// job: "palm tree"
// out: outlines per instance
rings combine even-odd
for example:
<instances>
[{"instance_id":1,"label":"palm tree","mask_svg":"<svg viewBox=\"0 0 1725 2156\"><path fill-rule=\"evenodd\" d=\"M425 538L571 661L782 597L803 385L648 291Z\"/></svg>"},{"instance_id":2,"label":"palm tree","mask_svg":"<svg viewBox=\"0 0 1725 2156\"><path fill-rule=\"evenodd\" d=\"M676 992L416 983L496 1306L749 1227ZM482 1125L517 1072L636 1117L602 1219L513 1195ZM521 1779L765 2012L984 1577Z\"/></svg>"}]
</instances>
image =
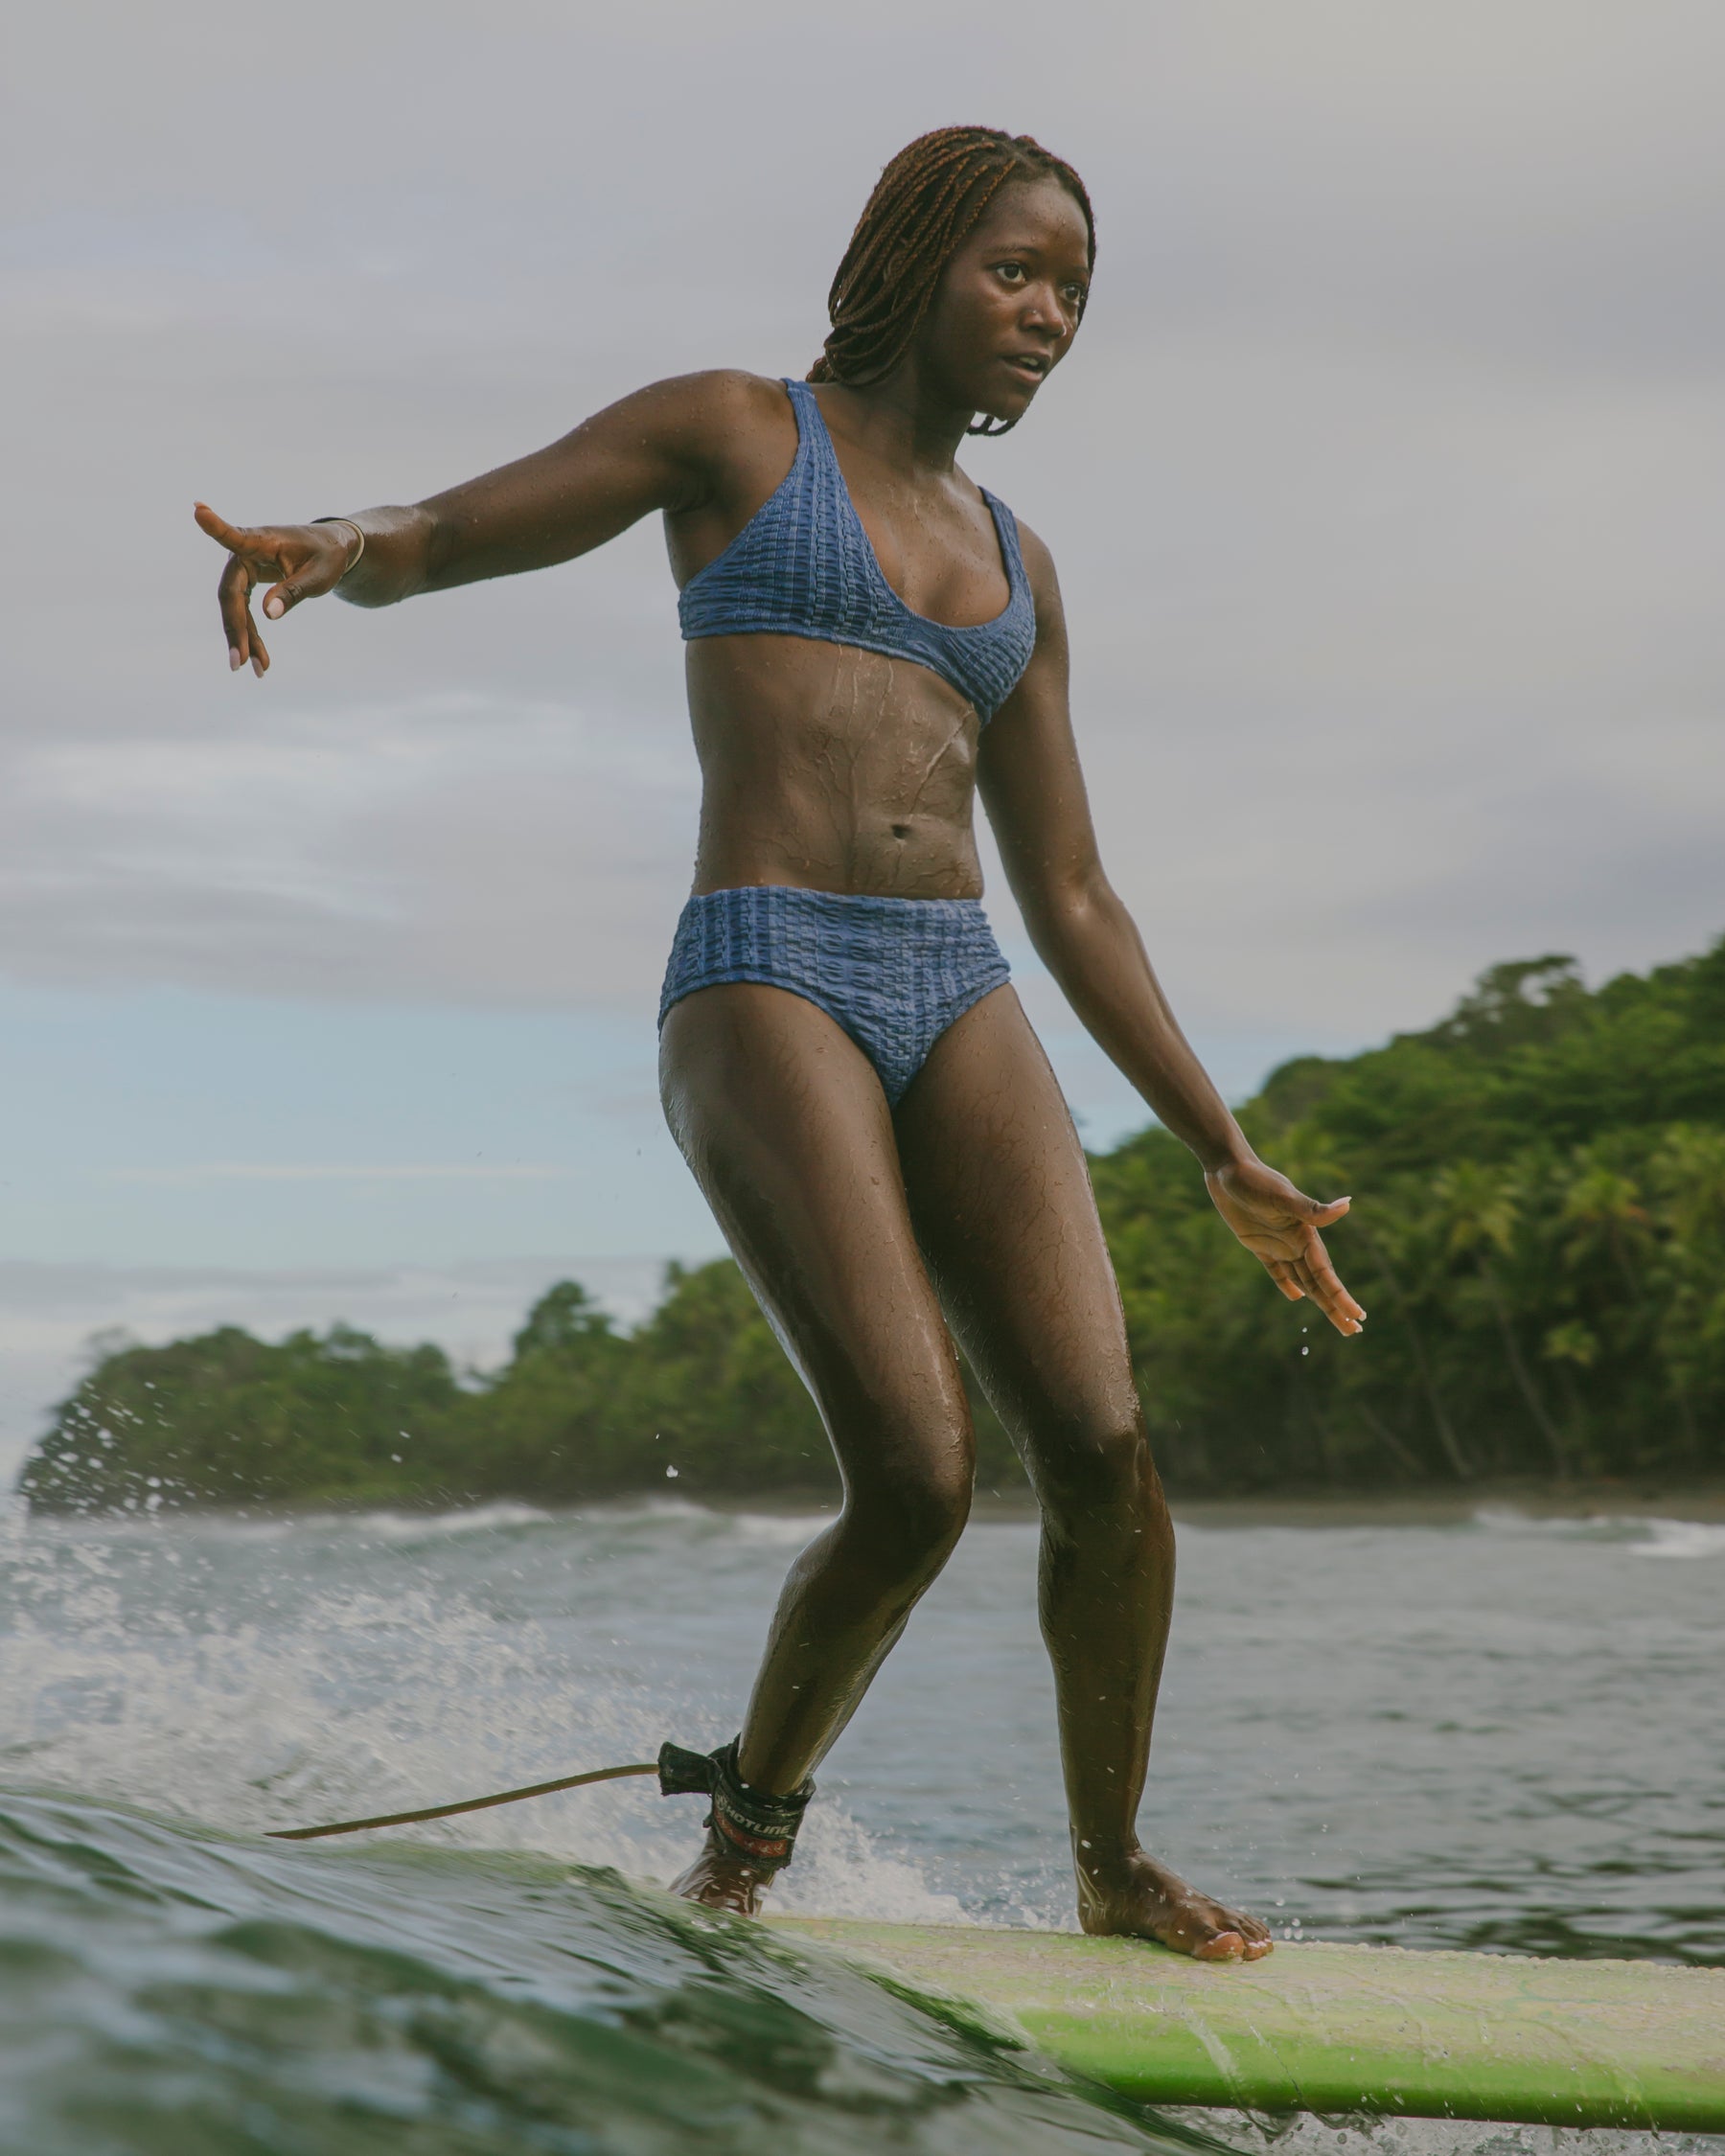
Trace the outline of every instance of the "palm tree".
<instances>
[{"instance_id":1,"label":"palm tree","mask_svg":"<svg viewBox=\"0 0 1725 2156\"><path fill-rule=\"evenodd\" d=\"M1470 1257L1498 1328L1509 1371L1560 1477L1569 1475L1568 1448L1561 1433L1548 1411L1521 1350L1492 1254L1507 1255L1513 1248L1519 1217L1516 1189L1503 1175L1473 1162L1460 1162L1440 1172L1433 1185L1443 1225L1445 1245L1452 1257Z\"/></svg>"},{"instance_id":2,"label":"palm tree","mask_svg":"<svg viewBox=\"0 0 1725 2156\"><path fill-rule=\"evenodd\" d=\"M1699 1459L1704 1452L1690 1388L1699 1367L1704 1382L1709 1344L1725 1337L1725 1294L1719 1284L1725 1251L1725 1131L1677 1124L1669 1128L1652 1164L1652 1180L1660 1194L1659 1221L1664 1232L1665 1272L1674 1286L1668 1298L1659 1331L1659 1345L1691 1457Z\"/></svg>"},{"instance_id":3,"label":"palm tree","mask_svg":"<svg viewBox=\"0 0 1725 2156\"><path fill-rule=\"evenodd\" d=\"M1633 1306L1642 1307L1646 1294L1631 1260L1631 1247L1644 1244L1650 1230L1650 1219L1637 1185L1629 1177L1610 1167L1586 1147L1576 1153L1577 1170L1565 1190L1561 1217L1574 1230L1569 1241L1569 1254L1574 1261L1583 1258L1596 1249L1602 1249L1616 1265Z\"/></svg>"},{"instance_id":4,"label":"palm tree","mask_svg":"<svg viewBox=\"0 0 1725 2156\"><path fill-rule=\"evenodd\" d=\"M1560 1392L1564 1395L1571 1422L1579 1445L1585 1437L1587 1416L1575 1372L1589 1370L1598 1359L1599 1341L1581 1320L1570 1320L1549 1329L1542 1344L1542 1358L1554 1368Z\"/></svg>"},{"instance_id":5,"label":"palm tree","mask_svg":"<svg viewBox=\"0 0 1725 2156\"><path fill-rule=\"evenodd\" d=\"M1392 1295L1406 1329L1408 1341L1439 1442L1450 1468L1459 1480L1472 1479L1475 1470L1456 1434L1414 1314L1414 1300L1405 1287L1380 1237L1365 1222L1353 1223L1353 1229L1372 1258Z\"/></svg>"},{"instance_id":6,"label":"palm tree","mask_svg":"<svg viewBox=\"0 0 1725 2156\"><path fill-rule=\"evenodd\" d=\"M1663 1211L1668 1227L1685 1242L1694 1247L1713 1237L1725 1242L1725 1130L1678 1124L1669 1126L1653 1165L1654 1177L1665 1201Z\"/></svg>"}]
</instances>

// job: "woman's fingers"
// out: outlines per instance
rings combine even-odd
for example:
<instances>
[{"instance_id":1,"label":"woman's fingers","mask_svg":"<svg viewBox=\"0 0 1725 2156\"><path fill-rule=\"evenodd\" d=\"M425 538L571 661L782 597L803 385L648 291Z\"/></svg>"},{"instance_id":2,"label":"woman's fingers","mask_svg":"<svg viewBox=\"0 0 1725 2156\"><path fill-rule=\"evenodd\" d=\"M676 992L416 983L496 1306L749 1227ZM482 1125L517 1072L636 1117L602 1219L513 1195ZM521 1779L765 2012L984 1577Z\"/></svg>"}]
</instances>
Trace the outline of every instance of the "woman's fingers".
<instances>
[{"instance_id":1,"label":"woman's fingers","mask_svg":"<svg viewBox=\"0 0 1725 2156\"><path fill-rule=\"evenodd\" d=\"M1363 1329L1359 1319L1351 1315L1342 1303L1314 1284L1309 1298L1322 1314L1329 1323L1345 1337L1350 1338Z\"/></svg>"},{"instance_id":2,"label":"woman's fingers","mask_svg":"<svg viewBox=\"0 0 1725 2156\"><path fill-rule=\"evenodd\" d=\"M269 655L247 608L246 623L250 651L250 660L255 675L261 678L268 670L270 663Z\"/></svg>"},{"instance_id":3,"label":"woman's fingers","mask_svg":"<svg viewBox=\"0 0 1725 2156\"><path fill-rule=\"evenodd\" d=\"M1354 1309L1358 1307L1347 1294L1335 1272L1322 1240L1315 1231L1308 1231L1300 1262L1326 1293L1331 1293Z\"/></svg>"},{"instance_id":4,"label":"woman's fingers","mask_svg":"<svg viewBox=\"0 0 1725 2156\"><path fill-rule=\"evenodd\" d=\"M232 527L208 505L200 501L196 503L194 509L195 520L205 534L232 551L239 551L240 543L244 536Z\"/></svg>"},{"instance_id":5,"label":"woman's fingers","mask_svg":"<svg viewBox=\"0 0 1725 2156\"><path fill-rule=\"evenodd\" d=\"M1296 1273L1306 1293L1337 1329L1349 1337L1361 1329L1367 1314L1342 1284L1329 1262L1321 1241L1314 1234L1306 1255L1296 1266Z\"/></svg>"},{"instance_id":6,"label":"woman's fingers","mask_svg":"<svg viewBox=\"0 0 1725 2156\"><path fill-rule=\"evenodd\" d=\"M253 582L251 572L243 559L231 554L223 568L218 584L218 605L223 630L228 645L231 668L237 670L250 657L252 626L249 610L249 597Z\"/></svg>"},{"instance_id":7,"label":"woman's fingers","mask_svg":"<svg viewBox=\"0 0 1725 2156\"><path fill-rule=\"evenodd\" d=\"M304 599L324 595L334 588L345 567L344 552L321 562L304 562L290 570L285 562L279 565L286 572L265 596L263 607L265 616L273 620L279 619Z\"/></svg>"},{"instance_id":8,"label":"woman's fingers","mask_svg":"<svg viewBox=\"0 0 1725 2156\"><path fill-rule=\"evenodd\" d=\"M1262 1256L1261 1260L1276 1285L1288 1299L1301 1299L1305 1292L1299 1283L1295 1265L1292 1261Z\"/></svg>"},{"instance_id":9,"label":"woman's fingers","mask_svg":"<svg viewBox=\"0 0 1725 2156\"><path fill-rule=\"evenodd\" d=\"M200 529L228 550L230 559L221 585L224 627L228 634L231 666L261 658L260 673L269 664L244 605L256 584L269 585L262 605L265 618L277 621L304 599L325 595L334 589L348 567L348 542L317 527L234 527L205 503L195 503L195 517ZM243 575L243 591L235 571Z\"/></svg>"},{"instance_id":10,"label":"woman's fingers","mask_svg":"<svg viewBox=\"0 0 1725 2156\"><path fill-rule=\"evenodd\" d=\"M205 504L197 502L195 506L195 519L206 534L229 550L230 554L257 562L276 560L281 535L267 528L234 527Z\"/></svg>"},{"instance_id":11,"label":"woman's fingers","mask_svg":"<svg viewBox=\"0 0 1725 2156\"><path fill-rule=\"evenodd\" d=\"M233 671L249 661L260 678L271 663L249 607L255 586L271 577L280 579L265 599L264 611L277 619L298 599L330 588L334 580L289 570L283 535L268 528L236 528L202 502L195 504L195 517L200 529L229 551L218 585L218 603Z\"/></svg>"},{"instance_id":12,"label":"woman's fingers","mask_svg":"<svg viewBox=\"0 0 1725 2156\"><path fill-rule=\"evenodd\" d=\"M218 585L218 602L231 670L237 671L249 660L260 678L269 667L269 656L258 630L249 604L254 583L251 569L241 557L231 557Z\"/></svg>"},{"instance_id":13,"label":"woman's fingers","mask_svg":"<svg viewBox=\"0 0 1725 2156\"><path fill-rule=\"evenodd\" d=\"M1345 1337L1361 1331L1366 1313L1337 1276L1318 1229L1341 1220L1351 1207L1347 1197L1326 1202L1310 1199L1280 1175L1256 1161L1207 1178L1219 1209L1243 1243L1258 1257L1281 1293L1290 1299L1309 1298Z\"/></svg>"},{"instance_id":14,"label":"woman's fingers","mask_svg":"<svg viewBox=\"0 0 1725 2156\"><path fill-rule=\"evenodd\" d=\"M1367 1314L1339 1279L1320 1238L1307 1227L1300 1238L1286 1231L1249 1238L1249 1243L1280 1292L1289 1299L1310 1298L1337 1329L1348 1338L1362 1330Z\"/></svg>"}]
</instances>

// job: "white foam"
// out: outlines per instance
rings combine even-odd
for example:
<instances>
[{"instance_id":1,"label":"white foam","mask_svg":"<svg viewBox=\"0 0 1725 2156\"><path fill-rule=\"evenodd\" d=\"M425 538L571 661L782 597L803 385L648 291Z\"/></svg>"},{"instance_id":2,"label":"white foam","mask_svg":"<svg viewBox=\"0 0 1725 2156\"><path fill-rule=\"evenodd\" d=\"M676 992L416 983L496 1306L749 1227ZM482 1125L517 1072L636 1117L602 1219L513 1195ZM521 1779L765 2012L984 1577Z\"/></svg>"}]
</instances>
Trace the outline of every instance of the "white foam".
<instances>
[{"instance_id":1,"label":"white foam","mask_svg":"<svg viewBox=\"0 0 1725 2156\"><path fill-rule=\"evenodd\" d=\"M684 1498L652 1496L641 1499L586 1505L572 1511L570 1519L597 1525L696 1524L716 1534L750 1544L776 1547L799 1547L831 1521L832 1514L770 1513L725 1509Z\"/></svg>"},{"instance_id":2,"label":"white foam","mask_svg":"<svg viewBox=\"0 0 1725 2156\"><path fill-rule=\"evenodd\" d=\"M1526 1513L1507 1506L1486 1506L1476 1508L1472 1525L1484 1532L1517 1538L1547 1540L1572 1540L1626 1539L1633 1531L1635 1523L1608 1515L1544 1515Z\"/></svg>"},{"instance_id":3,"label":"white foam","mask_svg":"<svg viewBox=\"0 0 1725 2156\"><path fill-rule=\"evenodd\" d=\"M681 1520L715 1521L725 1516L695 1501L670 1496L649 1496L644 1498L608 1501L575 1507L569 1516L575 1519L612 1524Z\"/></svg>"},{"instance_id":4,"label":"white foam","mask_svg":"<svg viewBox=\"0 0 1725 2156\"><path fill-rule=\"evenodd\" d=\"M1648 1538L1634 1545L1634 1555L1651 1558L1692 1559L1725 1556L1725 1524L1653 1518L1640 1523Z\"/></svg>"},{"instance_id":5,"label":"white foam","mask_svg":"<svg viewBox=\"0 0 1725 2156\"><path fill-rule=\"evenodd\" d=\"M1578 1516L1535 1516L1506 1508L1481 1507L1474 1515L1474 1525L1487 1532L1522 1538L1615 1544L1635 1557L1695 1559L1725 1556L1725 1524L1627 1514L1590 1514Z\"/></svg>"},{"instance_id":6,"label":"white foam","mask_svg":"<svg viewBox=\"0 0 1725 2156\"><path fill-rule=\"evenodd\" d=\"M1552 1542L1581 1542L1619 1547L1634 1555L1709 1556L1725 1548L1725 1525L1618 1513L1591 1513L1576 1515L1537 1515L1485 1505L1475 1512L1472 1523L1480 1530L1506 1537Z\"/></svg>"},{"instance_id":7,"label":"white foam","mask_svg":"<svg viewBox=\"0 0 1725 2156\"><path fill-rule=\"evenodd\" d=\"M832 1514L783 1515L740 1513L730 1516L730 1525L737 1539L751 1545L775 1548L801 1548L817 1533L832 1524Z\"/></svg>"},{"instance_id":8,"label":"white foam","mask_svg":"<svg viewBox=\"0 0 1725 2156\"><path fill-rule=\"evenodd\" d=\"M490 1532L543 1524L556 1517L545 1509L518 1502L497 1502L439 1512L406 1513L385 1508L335 1515L309 1515L302 1523L306 1527L320 1529L360 1529L368 1539L405 1542L436 1537Z\"/></svg>"},{"instance_id":9,"label":"white foam","mask_svg":"<svg viewBox=\"0 0 1725 2156\"><path fill-rule=\"evenodd\" d=\"M837 1804L824 1800L811 1811L798 1840L795 1865L784 1873L769 1906L777 1913L854 1917L891 1922L958 1924L970 1921L956 1896L932 1890L914 1864L880 1852L864 1830Z\"/></svg>"},{"instance_id":10,"label":"white foam","mask_svg":"<svg viewBox=\"0 0 1725 2156\"><path fill-rule=\"evenodd\" d=\"M13 1784L81 1791L245 1833L459 1800L612 1762L654 1759L668 1727L714 1742L705 1709L624 1674L604 1642L572 1656L569 1638L518 1613L501 1619L484 1581L487 1562L459 1572L429 1554L464 1532L531 1528L553 1517L529 1506L498 1504L449 1515L374 1513L271 1521L39 1522L1 1538L9 1619L0 1630L1 1770ZM699 1848L701 1808L695 1800L665 1801L644 1777L396 1831L448 1846L530 1852L667 1884ZM962 1922L959 1901L930 1888L915 1865L881 1851L840 1805L823 1797L774 1907L886 1920ZM631 1517L688 1537L800 1543L819 1517L720 1514L674 1500L633 1508ZM252 1537L266 1526L272 1541L297 1534L305 1545L261 1564L250 1556ZM385 1586L362 1561L366 1543L391 1545ZM398 1560L425 1543L424 1570ZM590 1530L602 1516L561 1522Z\"/></svg>"},{"instance_id":11,"label":"white foam","mask_svg":"<svg viewBox=\"0 0 1725 2156\"><path fill-rule=\"evenodd\" d=\"M1255 2116L1205 2108L1167 2107L1161 2115L1192 2130L1202 2145L1212 2148L1274 2150L1276 2156L1720 2156L1725 2139L1681 2132L1656 2135L1638 2129L1585 2128L1414 2118L1408 2119L1302 2113Z\"/></svg>"}]
</instances>

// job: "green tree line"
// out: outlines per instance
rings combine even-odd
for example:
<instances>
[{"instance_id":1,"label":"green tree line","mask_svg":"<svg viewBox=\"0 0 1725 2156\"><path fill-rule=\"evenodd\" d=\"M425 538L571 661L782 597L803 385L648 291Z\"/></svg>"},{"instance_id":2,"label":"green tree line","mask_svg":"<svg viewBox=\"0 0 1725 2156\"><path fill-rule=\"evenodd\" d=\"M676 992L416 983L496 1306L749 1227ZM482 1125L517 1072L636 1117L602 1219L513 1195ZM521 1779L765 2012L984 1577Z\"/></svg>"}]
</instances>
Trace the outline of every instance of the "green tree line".
<instances>
[{"instance_id":1,"label":"green tree line","mask_svg":"<svg viewBox=\"0 0 1725 2156\"><path fill-rule=\"evenodd\" d=\"M1241 1114L1254 1144L1310 1191L1356 1193L1356 1209L1329 1237L1340 1271L1371 1314L1363 1339L1344 1342L1302 1304L1286 1303L1216 1221L1189 1155L1158 1128L1092 1161L1146 1411L1169 1485L1187 1493L1460 1483L1489 1478L1697 1477L1725 1473L1725 938L1701 956L1587 990L1572 959L1552 956L1494 966L1440 1025L1350 1059L1300 1058L1278 1068ZM665 1487L687 1495L831 1488L834 1475L816 1411L733 1264L669 1269L662 1302L641 1326L623 1332L575 1281L554 1286L531 1311L501 1370L460 1376L437 1347L392 1348L344 1325L266 1344L233 1327L160 1348L108 1343L31 1454L20 1485L33 1504L53 1508L250 1502L445 1502L513 1496L555 1502ZM978 1397L978 1476L984 1488L1024 1486L1005 1434Z\"/></svg>"}]
</instances>

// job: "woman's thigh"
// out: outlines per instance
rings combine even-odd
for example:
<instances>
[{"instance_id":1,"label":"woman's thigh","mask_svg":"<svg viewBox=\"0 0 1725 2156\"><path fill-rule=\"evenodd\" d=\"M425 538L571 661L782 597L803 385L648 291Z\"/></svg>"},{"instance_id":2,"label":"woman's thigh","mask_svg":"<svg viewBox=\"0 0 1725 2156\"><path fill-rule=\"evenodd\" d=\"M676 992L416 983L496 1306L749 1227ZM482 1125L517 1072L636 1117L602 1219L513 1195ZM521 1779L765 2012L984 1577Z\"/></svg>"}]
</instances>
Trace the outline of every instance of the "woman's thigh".
<instances>
[{"instance_id":1,"label":"woman's thigh","mask_svg":"<svg viewBox=\"0 0 1725 2156\"><path fill-rule=\"evenodd\" d=\"M1045 1495L1054 1496L1141 1445L1141 1423L1117 1286L1098 1216L1083 1149L1050 1065L1010 987L990 994L944 1033L895 1112L896 1129L912 1220L951 1323Z\"/></svg>"},{"instance_id":2,"label":"woman's thigh","mask_svg":"<svg viewBox=\"0 0 1725 2156\"><path fill-rule=\"evenodd\" d=\"M954 1352L910 1222L890 1113L871 1066L830 1017L795 994L762 984L734 983L701 990L671 1008L661 1037L661 1090L668 1121L756 1296L820 1408L853 1496L896 1479L951 1496L969 1484L970 1428Z\"/></svg>"}]
</instances>

